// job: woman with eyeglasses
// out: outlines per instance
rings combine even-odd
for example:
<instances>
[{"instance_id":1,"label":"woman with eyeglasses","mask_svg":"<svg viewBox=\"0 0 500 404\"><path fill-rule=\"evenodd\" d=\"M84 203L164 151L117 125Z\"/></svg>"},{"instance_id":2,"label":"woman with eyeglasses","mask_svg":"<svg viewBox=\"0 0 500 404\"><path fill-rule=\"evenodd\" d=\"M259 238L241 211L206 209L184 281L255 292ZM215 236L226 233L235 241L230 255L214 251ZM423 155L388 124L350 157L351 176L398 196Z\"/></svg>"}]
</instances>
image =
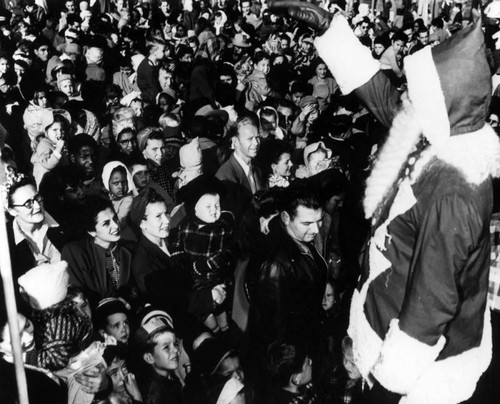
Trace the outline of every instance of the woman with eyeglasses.
<instances>
[{"instance_id":1,"label":"woman with eyeglasses","mask_svg":"<svg viewBox=\"0 0 500 404\"><path fill-rule=\"evenodd\" d=\"M9 180L4 186L6 190L6 211L12 219L8 223L8 234L10 251L14 280L32 268L43 263L55 263L61 260L60 252L67 240L58 224L44 209L42 196L38 192L35 182L21 175L17 175Z\"/></svg>"},{"instance_id":2,"label":"woman with eyeglasses","mask_svg":"<svg viewBox=\"0 0 500 404\"><path fill-rule=\"evenodd\" d=\"M141 158L141 154L138 147L137 138L137 133L134 127L130 126L126 126L117 133L112 139L110 144L109 155L103 160L107 162L114 161L118 161L128 166L133 162Z\"/></svg>"}]
</instances>

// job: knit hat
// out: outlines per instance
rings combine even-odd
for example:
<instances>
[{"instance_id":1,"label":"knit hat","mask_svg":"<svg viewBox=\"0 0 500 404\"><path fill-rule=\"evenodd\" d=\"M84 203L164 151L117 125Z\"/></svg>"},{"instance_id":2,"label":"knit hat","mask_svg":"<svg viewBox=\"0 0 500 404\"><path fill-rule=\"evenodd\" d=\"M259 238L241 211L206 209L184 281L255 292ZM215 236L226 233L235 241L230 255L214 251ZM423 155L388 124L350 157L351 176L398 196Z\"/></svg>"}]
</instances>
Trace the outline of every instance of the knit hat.
<instances>
[{"instance_id":1,"label":"knit hat","mask_svg":"<svg viewBox=\"0 0 500 404\"><path fill-rule=\"evenodd\" d=\"M202 154L200 146L199 139L195 138L189 143L181 147L179 151L180 164L182 168L186 170L193 169L197 169L201 166L202 162Z\"/></svg>"},{"instance_id":2,"label":"knit hat","mask_svg":"<svg viewBox=\"0 0 500 404\"><path fill-rule=\"evenodd\" d=\"M128 314L131 308L129 304L122 298L117 298L111 297L103 299L99 302L97 307L94 312L95 316L95 323L97 327L102 327L106 324L107 317L113 314L120 313Z\"/></svg>"},{"instance_id":3,"label":"knit hat","mask_svg":"<svg viewBox=\"0 0 500 404\"><path fill-rule=\"evenodd\" d=\"M194 215L194 212L196 204L201 197L206 194L217 194L222 197L224 191L222 182L215 177L204 174L195 178L179 190L179 197L185 204L185 208L188 215Z\"/></svg>"},{"instance_id":4,"label":"knit hat","mask_svg":"<svg viewBox=\"0 0 500 404\"><path fill-rule=\"evenodd\" d=\"M57 79L57 84L58 86L63 82L67 80L73 80L72 76L69 74L61 74Z\"/></svg>"},{"instance_id":5,"label":"knit hat","mask_svg":"<svg viewBox=\"0 0 500 404\"><path fill-rule=\"evenodd\" d=\"M195 178L202 174L202 153L198 137L196 138L189 143L181 147L179 151L180 164L181 168L180 170L172 174L172 177L179 179L179 188L183 187Z\"/></svg>"},{"instance_id":6,"label":"knit hat","mask_svg":"<svg viewBox=\"0 0 500 404\"><path fill-rule=\"evenodd\" d=\"M34 309L43 310L48 308L61 302L66 298L69 278L67 270L67 262L61 261L54 264L42 264L30 270L19 278L18 282L30 298L30 301Z\"/></svg>"},{"instance_id":7,"label":"knit hat","mask_svg":"<svg viewBox=\"0 0 500 404\"><path fill-rule=\"evenodd\" d=\"M103 50L97 47L90 47L87 51L85 55L88 64L98 64L102 62L103 58Z\"/></svg>"},{"instance_id":8,"label":"knit hat","mask_svg":"<svg viewBox=\"0 0 500 404\"><path fill-rule=\"evenodd\" d=\"M479 21L464 28L447 40L434 47L426 47L412 55L406 57L404 62L408 86L408 94L422 127L423 133L430 143L435 145L442 144L451 136L473 132L480 129L484 126L488 111L491 95L491 78L490 69L487 61L483 33Z\"/></svg>"}]
</instances>

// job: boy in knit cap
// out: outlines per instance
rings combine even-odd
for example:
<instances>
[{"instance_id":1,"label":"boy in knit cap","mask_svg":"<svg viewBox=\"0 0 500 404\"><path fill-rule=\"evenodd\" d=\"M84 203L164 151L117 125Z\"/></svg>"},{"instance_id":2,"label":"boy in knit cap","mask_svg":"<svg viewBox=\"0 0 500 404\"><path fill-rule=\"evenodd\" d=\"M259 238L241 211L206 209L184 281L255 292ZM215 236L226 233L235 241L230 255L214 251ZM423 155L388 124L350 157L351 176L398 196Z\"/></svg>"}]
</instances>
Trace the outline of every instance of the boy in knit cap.
<instances>
[{"instance_id":1,"label":"boy in knit cap","mask_svg":"<svg viewBox=\"0 0 500 404\"><path fill-rule=\"evenodd\" d=\"M222 184L217 179L205 175L201 175L194 179L181 189L187 216L179 225L172 237L172 248L176 251L184 251L190 258L194 290L221 285L227 281L231 263L230 256L234 219L231 213L226 211L221 212L220 203L220 196L222 192ZM228 329L227 316L224 306L217 302L212 312L203 320L205 325L210 328L213 332L224 331Z\"/></svg>"}]
</instances>

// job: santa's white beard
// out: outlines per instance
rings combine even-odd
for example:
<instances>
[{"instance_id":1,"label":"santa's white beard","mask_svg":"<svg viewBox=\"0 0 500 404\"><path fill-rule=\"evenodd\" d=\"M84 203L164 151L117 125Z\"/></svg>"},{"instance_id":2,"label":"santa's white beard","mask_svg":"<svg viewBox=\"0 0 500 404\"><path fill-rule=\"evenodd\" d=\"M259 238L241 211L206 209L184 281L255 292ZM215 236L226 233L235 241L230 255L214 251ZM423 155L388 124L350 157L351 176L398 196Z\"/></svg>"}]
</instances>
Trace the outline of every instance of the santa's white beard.
<instances>
[{"instance_id":1,"label":"santa's white beard","mask_svg":"<svg viewBox=\"0 0 500 404\"><path fill-rule=\"evenodd\" d=\"M394 119L388 136L375 162L374 166L370 175L366 182L365 198L363 202L366 219L372 217L377 208L387 195L392 186L394 186L400 172L403 166L407 161L410 154L419 141L422 133L422 129L411 102L405 101L402 108L396 115Z\"/></svg>"}]
</instances>

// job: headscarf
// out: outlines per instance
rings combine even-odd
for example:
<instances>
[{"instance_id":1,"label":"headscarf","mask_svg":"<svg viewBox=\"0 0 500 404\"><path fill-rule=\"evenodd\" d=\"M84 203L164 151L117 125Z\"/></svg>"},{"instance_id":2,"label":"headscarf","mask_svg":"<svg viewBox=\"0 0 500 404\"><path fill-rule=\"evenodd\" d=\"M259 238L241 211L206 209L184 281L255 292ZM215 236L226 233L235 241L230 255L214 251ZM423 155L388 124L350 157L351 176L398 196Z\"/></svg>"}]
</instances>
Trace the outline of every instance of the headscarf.
<instances>
[{"instance_id":1,"label":"headscarf","mask_svg":"<svg viewBox=\"0 0 500 404\"><path fill-rule=\"evenodd\" d=\"M110 177L114 169L120 166L124 168L127 176L128 190L129 193L133 192L133 195L137 195L137 190L133 181L132 175L124 164L118 161L111 161L106 164L103 169L102 176L101 176L104 187L109 193L109 183Z\"/></svg>"}]
</instances>

